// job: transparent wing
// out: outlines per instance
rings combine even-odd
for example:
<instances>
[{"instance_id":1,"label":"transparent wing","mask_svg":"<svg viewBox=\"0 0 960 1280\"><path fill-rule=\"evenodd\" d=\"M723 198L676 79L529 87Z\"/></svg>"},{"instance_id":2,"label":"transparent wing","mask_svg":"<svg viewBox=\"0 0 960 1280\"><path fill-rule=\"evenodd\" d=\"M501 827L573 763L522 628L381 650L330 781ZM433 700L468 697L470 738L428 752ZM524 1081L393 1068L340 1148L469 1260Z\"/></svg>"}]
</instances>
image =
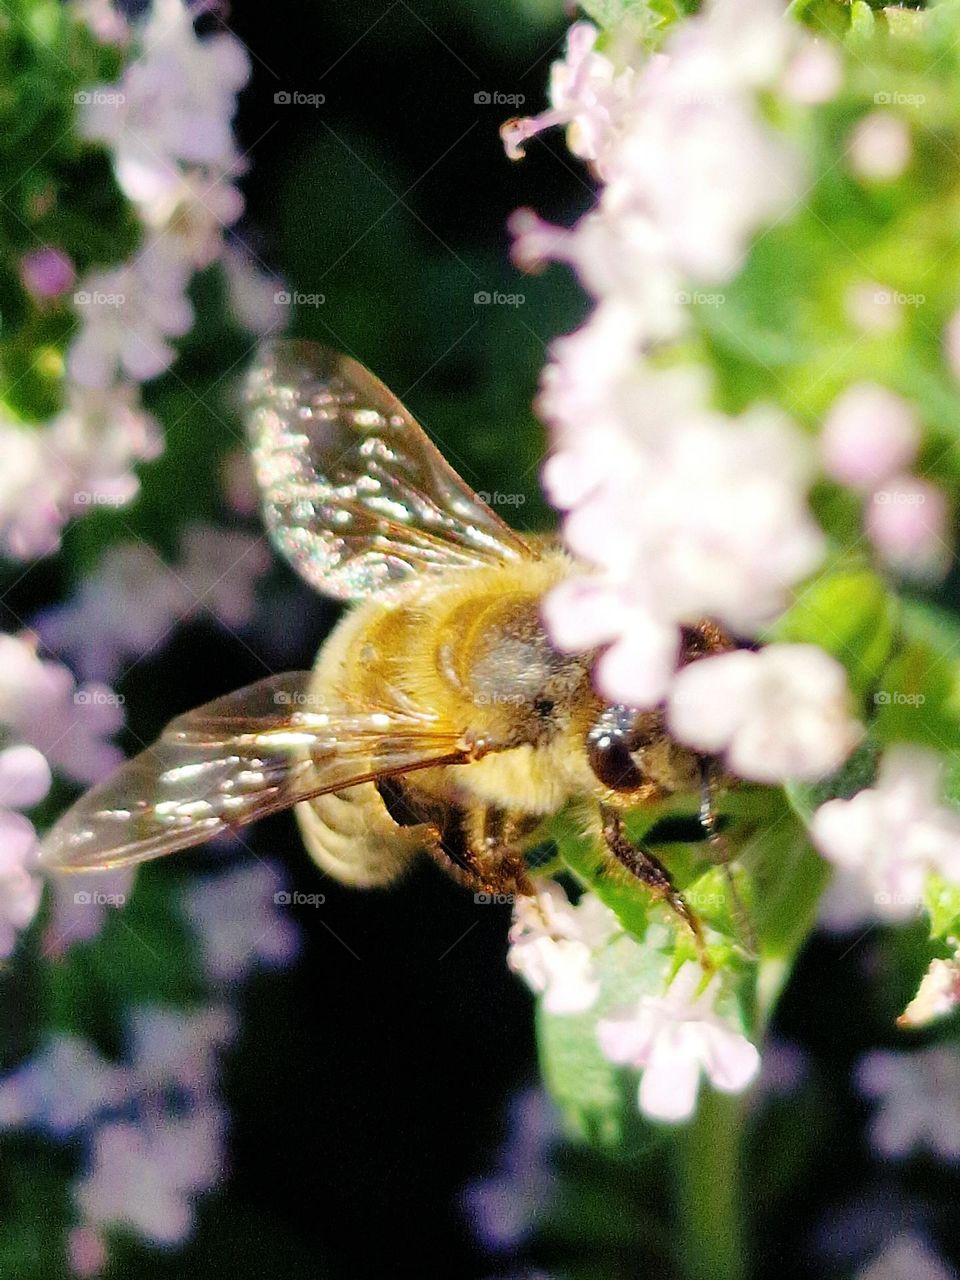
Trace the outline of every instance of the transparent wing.
<instances>
[{"instance_id":1,"label":"transparent wing","mask_svg":"<svg viewBox=\"0 0 960 1280\"><path fill-rule=\"evenodd\" d=\"M477 755L477 747L465 742L462 735L442 730L431 716L398 709L328 707L310 690L311 673L275 675L172 720L156 743L126 763L107 780L84 795L61 818L44 838L40 862L50 870L83 871L113 868L147 860L206 841L223 830L242 825L325 792L338 791L361 782L440 764L463 763Z\"/></svg>"},{"instance_id":2,"label":"transparent wing","mask_svg":"<svg viewBox=\"0 0 960 1280\"><path fill-rule=\"evenodd\" d=\"M281 340L262 346L247 383L248 427L266 524L276 545L307 583L341 600L364 597L424 572L493 564L535 556L533 550L480 499L451 468L398 399L364 367L352 359L312 342Z\"/></svg>"}]
</instances>

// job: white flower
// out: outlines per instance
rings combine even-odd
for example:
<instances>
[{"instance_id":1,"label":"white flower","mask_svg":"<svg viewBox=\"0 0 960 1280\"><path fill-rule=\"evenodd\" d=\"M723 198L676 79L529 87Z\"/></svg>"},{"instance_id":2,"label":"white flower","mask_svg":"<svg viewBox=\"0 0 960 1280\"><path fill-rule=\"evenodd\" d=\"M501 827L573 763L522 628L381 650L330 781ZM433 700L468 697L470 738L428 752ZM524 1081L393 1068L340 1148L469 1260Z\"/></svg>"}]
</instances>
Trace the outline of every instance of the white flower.
<instances>
[{"instance_id":1,"label":"white flower","mask_svg":"<svg viewBox=\"0 0 960 1280\"><path fill-rule=\"evenodd\" d=\"M58 958L64 955L70 947L98 936L106 922L108 911L123 908L132 888L135 876L135 868L123 868L110 872L76 873L51 877L48 896L49 911L43 938L44 954L50 958Z\"/></svg>"},{"instance_id":2,"label":"white flower","mask_svg":"<svg viewBox=\"0 0 960 1280\"><path fill-rule=\"evenodd\" d=\"M645 707L665 697L679 648L679 625L712 616L740 635L753 633L785 606L790 589L812 571L823 554L824 539L805 506L806 462L801 442L793 426L760 408L734 421L703 407L666 427L659 416L690 397L696 382L675 370L671 375L643 375L631 389L631 407L641 408L661 387L668 395L657 411L626 417L618 438L609 430L607 446L577 485L576 470L590 437L574 450L565 443L545 471L546 486L564 506L573 499L574 508L563 523L566 541L574 552L603 571L585 587L575 579L564 582L548 599L544 616L555 641L564 649L581 648L580 635L589 634L590 644L611 643L596 667L598 689L613 700ZM596 592L589 615L585 618L586 593Z\"/></svg>"},{"instance_id":3,"label":"white flower","mask_svg":"<svg viewBox=\"0 0 960 1280\"><path fill-rule=\"evenodd\" d=\"M600 984L595 969L595 954L621 929L615 916L595 895L585 894L576 906L570 903L561 887L552 881L538 883L536 896L520 898L515 905L507 962L510 969L521 976L533 991L543 995L544 1009L553 1014L569 1014L581 1012L591 1007L599 994Z\"/></svg>"},{"instance_id":4,"label":"white flower","mask_svg":"<svg viewBox=\"0 0 960 1280\"><path fill-rule=\"evenodd\" d=\"M950 502L944 490L930 481L910 475L899 474L886 481L872 496L867 508L865 525L871 542L879 557L897 573L918 579L936 581L946 573L952 560L952 548L949 540Z\"/></svg>"},{"instance_id":5,"label":"white flower","mask_svg":"<svg viewBox=\"0 0 960 1280\"><path fill-rule=\"evenodd\" d=\"M193 310L185 293L190 273L188 264L156 240L148 242L133 260L119 267L93 272L82 279L74 296L82 327L67 352L68 374L83 387L106 389L123 373L139 382L154 378L170 366L177 354L166 339L185 335L193 324Z\"/></svg>"},{"instance_id":6,"label":"white flower","mask_svg":"<svg viewBox=\"0 0 960 1280\"><path fill-rule=\"evenodd\" d=\"M911 1029L924 1027L953 1013L960 1004L960 962L956 957L951 959L936 958L932 960L918 987L917 993L897 1020L897 1026Z\"/></svg>"},{"instance_id":7,"label":"white flower","mask_svg":"<svg viewBox=\"0 0 960 1280\"><path fill-rule=\"evenodd\" d=\"M210 1093L219 1071L219 1057L235 1040L238 1030L237 1017L231 1009L221 1005L214 1005L187 1013L180 1009L146 1006L137 1007L130 1014L128 1024L131 1066L140 1089L155 1090L176 1087L196 1098Z\"/></svg>"},{"instance_id":8,"label":"white flower","mask_svg":"<svg viewBox=\"0 0 960 1280\"><path fill-rule=\"evenodd\" d=\"M830 800L816 811L811 826L811 837L823 855L843 872L858 874L872 895L876 917L899 922L913 917L921 906L928 873L936 872L947 879L960 883L960 813L941 804L942 762L938 754L921 747L902 745L889 748L883 758L876 784L855 794L852 798Z\"/></svg>"},{"instance_id":9,"label":"white flower","mask_svg":"<svg viewBox=\"0 0 960 1280\"><path fill-rule=\"evenodd\" d=\"M869 1128L870 1142L879 1154L887 1158L903 1158L919 1151L926 1151L949 1161L960 1161L960 1057L954 1047L938 1046L909 1052L877 1050L863 1056L856 1069L856 1084L863 1094L877 1103Z\"/></svg>"},{"instance_id":10,"label":"white flower","mask_svg":"<svg viewBox=\"0 0 960 1280\"><path fill-rule=\"evenodd\" d=\"M116 175L122 190L131 200L145 206L168 199L180 182L182 167L209 166L216 172L229 172L237 161L231 128L237 91L246 83L250 68L246 53L238 39L224 32L201 40L195 33L191 11L182 0L154 0L148 20L139 31L142 55L130 62L117 85L98 86L82 109L80 126L85 136L105 143L113 150Z\"/></svg>"},{"instance_id":11,"label":"white flower","mask_svg":"<svg viewBox=\"0 0 960 1280\"><path fill-rule=\"evenodd\" d=\"M670 1122L689 1120L695 1109L701 1070L717 1090L732 1093L743 1091L756 1076L761 1060L756 1047L736 1028L717 1014L714 1007L719 991L719 980L715 975L698 995L704 974L699 965L689 961L682 966L663 997L643 997L635 1007L599 1020L598 1037L603 1052L612 1062L632 1065L643 1070L638 1093L640 1110L650 1118Z\"/></svg>"},{"instance_id":12,"label":"white flower","mask_svg":"<svg viewBox=\"0 0 960 1280\"><path fill-rule=\"evenodd\" d=\"M259 270L251 255L235 245L227 244L223 250L221 261L226 283L228 303L234 317L244 328L263 337L286 324L286 308L277 301L277 294L285 289L282 281Z\"/></svg>"},{"instance_id":13,"label":"white flower","mask_svg":"<svg viewBox=\"0 0 960 1280\"><path fill-rule=\"evenodd\" d=\"M668 721L672 733L681 741L711 755L723 755L731 772L758 782L775 783L791 778L815 780L836 771L862 736L862 727L849 714L850 697L844 668L824 650L812 645L773 644L757 652L742 650L701 659L689 664L676 675L669 694Z\"/></svg>"}]
</instances>

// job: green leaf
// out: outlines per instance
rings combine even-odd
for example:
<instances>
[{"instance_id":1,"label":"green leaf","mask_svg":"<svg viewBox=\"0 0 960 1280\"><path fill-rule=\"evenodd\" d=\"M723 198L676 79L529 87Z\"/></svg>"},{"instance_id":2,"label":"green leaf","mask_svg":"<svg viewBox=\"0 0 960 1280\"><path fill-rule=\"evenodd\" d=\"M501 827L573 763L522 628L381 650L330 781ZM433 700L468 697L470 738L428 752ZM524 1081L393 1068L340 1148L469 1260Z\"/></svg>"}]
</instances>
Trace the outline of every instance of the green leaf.
<instances>
[{"instance_id":1,"label":"green leaf","mask_svg":"<svg viewBox=\"0 0 960 1280\"><path fill-rule=\"evenodd\" d=\"M925 890L925 904L930 916L931 937L943 939L960 936L960 886L945 880L937 874L931 874L928 878Z\"/></svg>"},{"instance_id":2,"label":"green leaf","mask_svg":"<svg viewBox=\"0 0 960 1280\"><path fill-rule=\"evenodd\" d=\"M838 659L847 669L852 688L862 696L875 685L889 656L893 641L896 616L896 602L881 579L872 571L865 569L850 570L842 569L827 573L802 591L801 595L764 638L769 640L820 645Z\"/></svg>"}]
</instances>

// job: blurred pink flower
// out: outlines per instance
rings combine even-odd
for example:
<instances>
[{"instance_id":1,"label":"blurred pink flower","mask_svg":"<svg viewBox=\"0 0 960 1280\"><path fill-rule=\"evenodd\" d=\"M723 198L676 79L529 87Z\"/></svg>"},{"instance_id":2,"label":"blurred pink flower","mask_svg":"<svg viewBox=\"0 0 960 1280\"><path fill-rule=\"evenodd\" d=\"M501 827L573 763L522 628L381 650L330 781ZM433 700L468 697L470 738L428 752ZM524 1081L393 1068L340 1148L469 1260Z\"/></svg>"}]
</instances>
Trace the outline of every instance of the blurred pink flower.
<instances>
[{"instance_id":1,"label":"blurred pink flower","mask_svg":"<svg viewBox=\"0 0 960 1280\"><path fill-rule=\"evenodd\" d=\"M960 882L960 813L941 802L943 760L937 753L922 747L904 744L888 748L882 759L877 782L848 799L828 800L814 814L810 834L819 851L842 872L857 875L872 896L874 916L895 922L908 920L919 912L928 875L933 871L954 882Z\"/></svg>"},{"instance_id":2,"label":"blurred pink flower","mask_svg":"<svg viewBox=\"0 0 960 1280\"><path fill-rule=\"evenodd\" d=\"M581 1012L594 1005L601 985L595 970L595 955L621 928L613 912L592 894L586 893L575 907L558 884L550 880L538 883L536 897L522 897L517 900L509 936L508 967L523 978L532 991L543 995L543 1006L549 1013L568 1014Z\"/></svg>"},{"instance_id":3,"label":"blurred pink flower","mask_svg":"<svg viewBox=\"0 0 960 1280\"><path fill-rule=\"evenodd\" d=\"M917 1236L905 1232L895 1236L883 1249L870 1265L857 1273L855 1280L957 1280L956 1273Z\"/></svg>"},{"instance_id":4,"label":"blurred pink flower","mask_svg":"<svg viewBox=\"0 0 960 1280\"><path fill-rule=\"evenodd\" d=\"M50 958L60 958L73 946L98 936L106 921L108 910L122 908L131 892L135 876L135 868L123 868L112 872L72 873L68 876L54 876L50 878L48 895L49 909L43 940L45 955Z\"/></svg>"},{"instance_id":5,"label":"blurred pink flower","mask_svg":"<svg viewBox=\"0 0 960 1280\"><path fill-rule=\"evenodd\" d=\"M56 298L70 290L75 280L75 270L71 259L61 250L49 246L25 254L20 261L20 277L25 289L36 298L42 300Z\"/></svg>"},{"instance_id":6,"label":"blurred pink flower","mask_svg":"<svg viewBox=\"0 0 960 1280\"><path fill-rule=\"evenodd\" d=\"M107 549L96 571L85 579L72 600L41 613L32 623L47 646L68 657L81 676L88 679L115 680L126 664L161 646L181 620L205 611L231 629L247 625L254 613L256 581L269 566L270 558L264 541L256 536L198 524L185 529L181 536L181 559L171 567L145 543L120 544Z\"/></svg>"},{"instance_id":7,"label":"blurred pink flower","mask_svg":"<svg viewBox=\"0 0 960 1280\"><path fill-rule=\"evenodd\" d=\"M195 933L208 978L214 983L236 983L259 967L282 968L291 963L299 952L300 932L296 924L281 909L290 895L284 892L284 877L274 865L259 861L251 865L243 866L196 880L182 896L182 910Z\"/></svg>"},{"instance_id":8,"label":"blurred pink flower","mask_svg":"<svg viewBox=\"0 0 960 1280\"><path fill-rule=\"evenodd\" d=\"M95 1132L91 1167L74 1185L74 1198L86 1224L96 1229L125 1227L150 1243L169 1246L184 1243L194 1227L194 1197L213 1188L224 1175L226 1163L226 1116L220 1108L208 1103L182 1116L134 1123L125 1121L108 1122Z\"/></svg>"},{"instance_id":9,"label":"blurred pink flower","mask_svg":"<svg viewBox=\"0 0 960 1280\"><path fill-rule=\"evenodd\" d=\"M915 407L902 397L877 384L864 382L852 386L834 401L825 419L820 440L820 452L825 472L839 483L867 492L912 463L916 456L921 437L919 418Z\"/></svg>"},{"instance_id":10,"label":"blurred pink flower","mask_svg":"<svg viewBox=\"0 0 960 1280\"><path fill-rule=\"evenodd\" d=\"M936 484L918 477L902 474L888 479L872 495L866 510L866 529L877 554L894 571L909 577L937 580L948 570L952 553L949 543L949 505L946 493Z\"/></svg>"},{"instance_id":11,"label":"blurred pink flower","mask_svg":"<svg viewBox=\"0 0 960 1280\"><path fill-rule=\"evenodd\" d=\"M251 254L229 241L223 248L221 262L227 288L227 301L233 315L241 326L256 334L264 336L284 326L287 320L286 307L276 296L285 291L285 284L277 277L266 274L259 269Z\"/></svg>"},{"instance_id":12,"label":"blurred pink flower","mask_svg":"<svg viewBox=\"0 0 960 1280\"><path fill-rule=\"evenodd\" d=\"M469 1181L463 1192L464 1212L474 1235L487 1250L498 1253L513 1250L522 1245L553 1198L556 1178L550 1165L551 1150L562 1138L560 1115L543 1089L528 1089L511 1099L507 1138L498 1152L496 1170L489 1175Z\"/></svg>"},{"instance_id":13,"label":"blurred pink flower","mask_svg":"<svg viewBox=\"0 0 960 1280\"><path fill-rule=\"evenodd\" d=\"M791 779L817 780L837 770L862 737L863 728L850 714L850 695L844 668L826 652L814 645L772 644L756 652L743 650L693 661L676 675L669 693L668 722L672 733L681 741L711 755L722 755L733 774L758 782L776 783Z\"/></svg>"},{"instance_id":14,"label":"blurred pink flower","mask_svg":"<svg viewBox=\"0 0 960 1280\"><path fill-rule=\"evenodd\" d=\"M0 720L16 730L17 735L43 752L50 764L77 782L93 783L119 764L123 757L119 749L105 740L118 731L123 722L122 699L105 685L91 684L78 687L68 669L59 663L40 659L27 638L0 633Z\"/></svg>"},{"instance_id":15,"label":"blurred pink flower","mask_svg":"<svg viewBox=\"0 0 960 1280\"><path fill-rule=\"evenodd\" d=\"M82 324L67 353L67 366L70 377L83 387L106 390L123 374L139 382L152 379L171 366L177 353L167 340L187 334L193 323L193 310L186 293L190 272L187 262L171 251L170 246L157 239L148 242L130 262L114 268L90 273L81 280L74 295L75 309Z\"/></svg>"},{"instance_id":16,"label":"blurred pink flower","mask_svg":"<svg viewBox=\"0 0 960 1280\"><path fill-rule=\"evenodd\" d=\"M843 65L839 52L825 39L805 39L790 60L780 82L781 91L789 99L800 104L813 105L832 100L841 86L843 77Z\"/></svg>"},{"instance_id":17,"label":"blurred pink flower","mask_svg":"<svg viewBox=\"0 0 960 1280\"><path fill-rule=\"evenodd\" d=\"M910 163L912 152L910 131L905 121L890 111L872 111L857 122L851 134L848 145L848 155L851 168L856 176L867 181L891 181L901 176Z\"/></svg>"},{"instance_id":18,"label":"blurred pink flower","mask_svg":"<svg viewBox=\"0 0 960 1280\"><path fill-rule=\"evenodd\" d=\"M695 1110L701 1070L716 1089L734 1094L746 1088L757 1075L761 1061L757 1049L740 1031L716 1013L715 1005L719 990L719 979L714 976L700 992L705 974L697 963L685 962L662 997L643 997L636 1007L600 1019L597 1034L604 1054L612 1061L643 1069L638 1094L640 1110L652 1119L677 1123L689 1119Z\"/></svg>"},{"instance_id":19,"label":"blurred pink flower","mask_svg":"<svg viewBox=\"0 0 960 1280\"><path fill-rule=\"evenodd\" d=\"M194 1097L209 1093L218 1077L220 1056L233 1044L238 1032L238 1019L234 1011L223 1005L212 1005L191 1011L153 1006L140 1006L132 1010L128 1019L129 1059L139 1088L148 1090L174 1088L185 1089Z\"/></svg>"},{"instance_id":20,"label":"blurred pink flower","mask_svg":"<svg viewBox=\"0 0 960 1280\"><path fill-rule=\"evenodd\" d=\"M108 1061L79 1037L60 1033L51 1036L33 1057L0 1080L0 1129L27 1128L36 1129L62 1140L71 1137L91 1124L101 1113L115 1109L128 1101L134 1088L133 1075L126 1066Z\"/></svg>"},{"instance_id":21,"label":"blurred pink flower","mask_svg":"<svg viewBox=\"0 0 960 1280\"><path fill-rule=\"evenodd\" d=\"M108 1258L106 1244L102 1233L96 1229L88 1226L74 1228L69 1232L67 1240L67 1257L71 1272L81 1280L86 1280L99 1275L105 1270Z\"/></svg>"},{"instance_id":22,"label":"blurred pink flower","mask_svg":"<svg viewBox=\"0 0 960 1280\"><path fill-rule=\"evenodd\" d=\"M869 1127L870 1143L885 1158L904 1158L918 1152L929 1152L947 1161L960 1161L960 1057L953 1046L944 1045L912 1051L875 1050L865 1055L856 1068L855 1078L860 1093L877 1103Z\"/></svg>"}]
</instances>

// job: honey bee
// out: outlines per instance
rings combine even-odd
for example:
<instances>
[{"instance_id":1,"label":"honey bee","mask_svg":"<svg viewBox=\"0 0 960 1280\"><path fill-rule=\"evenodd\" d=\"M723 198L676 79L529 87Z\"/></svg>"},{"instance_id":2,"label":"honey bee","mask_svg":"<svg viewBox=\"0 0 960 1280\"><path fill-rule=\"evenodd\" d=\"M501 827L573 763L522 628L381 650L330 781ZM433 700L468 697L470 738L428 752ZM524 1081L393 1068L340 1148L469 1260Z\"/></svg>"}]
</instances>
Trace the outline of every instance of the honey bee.
<instances>
[{"instance_id":1,"label":"honey bee","mask_svg":"<svg viewBox=\"0 0 960 1280\"><path fill-rule=\"evenodd\" d=\"M606 704L592 686L592 656L563 654L552 644L541 622L541 599L578 567L565 551L550 539L520 537L452 469L398 399L357 361L308 342L275 341L261 348L245 388L250 442L267 527L275 545L308 584L339 600L355 602L322 646L312 671L276 674L174 719L156 742L78 800L49 831L40 856L48 868L66 871L108 870L174 852L288 807L294 807L305 845L318 866L348 885L381 887L398 879L418 852L426 852L463 884L490 894L532 893L524 846L544 818L574 801L582 814L584 832L679 916L699 939L699 924L660 861L626 837L623 812L708 783L717 765L671 740L661 711ZM720 628L705 621L684 631L683 662L731 647Z\"/></svg>"}]
</instances>

